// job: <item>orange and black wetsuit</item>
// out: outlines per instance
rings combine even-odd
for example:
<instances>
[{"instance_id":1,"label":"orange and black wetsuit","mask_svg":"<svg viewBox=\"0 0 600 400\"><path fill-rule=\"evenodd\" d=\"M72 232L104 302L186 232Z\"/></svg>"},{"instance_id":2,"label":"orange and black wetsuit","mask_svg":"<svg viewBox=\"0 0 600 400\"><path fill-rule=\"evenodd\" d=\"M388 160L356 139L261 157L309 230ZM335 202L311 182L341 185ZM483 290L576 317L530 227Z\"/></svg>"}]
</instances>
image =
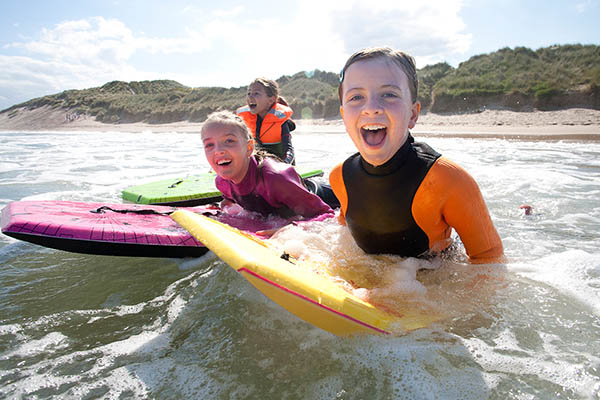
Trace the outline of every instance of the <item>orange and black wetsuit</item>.
<instances>
[{"instance_id":1,"label":"orange and black wetsuit","mask_svg":"<svg viewBox=\"0 0 600 400\"><path fill-rule=\"evenodd\" d=\"M459 235L472 263L499 262L503 259L502 242L492 222L477 183L465 170L441 155L424 143L415 143L411 135L389 162L377 167L370 165L357 153L333 169L330 176L330 183L341 204L340 222L346 223L358 245L367 253L385 253L411 257L440 253L451 244L450 234L453 227Z\"/></svg>"}]
</instances>

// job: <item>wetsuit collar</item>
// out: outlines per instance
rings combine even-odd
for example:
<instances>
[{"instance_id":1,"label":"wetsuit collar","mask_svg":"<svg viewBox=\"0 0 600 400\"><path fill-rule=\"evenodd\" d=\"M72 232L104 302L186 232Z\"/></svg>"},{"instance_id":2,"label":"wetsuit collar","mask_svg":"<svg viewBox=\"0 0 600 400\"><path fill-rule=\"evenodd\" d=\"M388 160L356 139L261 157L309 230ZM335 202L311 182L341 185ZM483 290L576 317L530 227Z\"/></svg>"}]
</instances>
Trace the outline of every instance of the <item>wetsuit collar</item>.
<instances>
[{"instance_id":1,"label":"wetsuit collar","mask_svg":"<svg viewBox=\"0 0 600 400\"><path fill-rule=\"evenodd\" d=\"M373 175L387 175L399 169L406 162L407 156L413 150L412 145L414 139L409 131L407 139L397 152L392 157L392 158L385 163L379 166L374 166L370 164L361 157L361 164L364 169L368 174Z\"/></svg>"}]
</instances>

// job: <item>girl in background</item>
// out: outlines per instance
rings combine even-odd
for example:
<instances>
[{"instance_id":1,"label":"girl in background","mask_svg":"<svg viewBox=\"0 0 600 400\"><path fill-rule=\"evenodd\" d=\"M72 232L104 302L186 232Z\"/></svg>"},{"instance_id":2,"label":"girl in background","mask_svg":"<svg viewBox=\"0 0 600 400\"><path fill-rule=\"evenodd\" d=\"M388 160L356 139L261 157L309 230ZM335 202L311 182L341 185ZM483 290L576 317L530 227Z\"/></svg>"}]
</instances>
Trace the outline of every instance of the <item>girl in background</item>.
<instances>
[{"instance_id":1,"label":"girl in background","mask_svg":"<svg viewBox=\"0 0 600 400\"><path fill-rule=\"evenodd\" d=\"M297 125L290 119L293 112L284 99L279 96L279 87L275 81L264 78L257 78L249 85L246 101L247 105L238 109L236 113L242 118L250 130L257 148L268 152L278 157L287 164L295 164L295 159L290 132L294 130Z\"/></svg>"}]
</instances>

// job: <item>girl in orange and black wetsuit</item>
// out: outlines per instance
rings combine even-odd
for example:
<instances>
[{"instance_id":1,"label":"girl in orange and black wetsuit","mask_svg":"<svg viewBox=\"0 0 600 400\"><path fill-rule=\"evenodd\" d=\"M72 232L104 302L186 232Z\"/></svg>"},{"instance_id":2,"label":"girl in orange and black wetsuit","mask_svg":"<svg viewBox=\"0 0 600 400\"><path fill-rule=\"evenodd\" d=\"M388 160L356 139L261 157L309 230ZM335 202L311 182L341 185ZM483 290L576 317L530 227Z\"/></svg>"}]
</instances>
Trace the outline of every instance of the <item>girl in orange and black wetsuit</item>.
<instances>
[{"instance_id":1,"label":"girl in orange and black wetsuit","mask_svg":"<svg viewBox=\"0 0 600 400\"><path fill-rule=\"evenodd\" d=\"M279 96L279 89L276 82L265 78L257 78L248 86L247 105L239 108L236 112L245 122L251 131L257 147L275 155L287 164L295 164L295 159L290 132L296 128L295 123L291 120L292 110L284 99Z\"/></svg>"},{"instance_id":2,"label":"girl in orange and black wetsuit","mask_svg":"<svg viewBox=\"0 0 600 400\"><path fill-rule=\"evenodd\" d=\"M436 254L448 248L451 242L451 230L455 230L463 243L470 261L474 263L502 262L504 258L502 242L495 228L477 184L465 170L423 143L416 143L409 132L416 124L420 111L420 104L417 100L418 81L414 59L407 54L385 47L361 49L349 58L341 73L339 91L340 109L347 132L359 151L334 168L330 175L331 186L340 202L340 222L346 223L358 246L368 253L387 253L410 257Z\"/></svg>"}]
</instances>

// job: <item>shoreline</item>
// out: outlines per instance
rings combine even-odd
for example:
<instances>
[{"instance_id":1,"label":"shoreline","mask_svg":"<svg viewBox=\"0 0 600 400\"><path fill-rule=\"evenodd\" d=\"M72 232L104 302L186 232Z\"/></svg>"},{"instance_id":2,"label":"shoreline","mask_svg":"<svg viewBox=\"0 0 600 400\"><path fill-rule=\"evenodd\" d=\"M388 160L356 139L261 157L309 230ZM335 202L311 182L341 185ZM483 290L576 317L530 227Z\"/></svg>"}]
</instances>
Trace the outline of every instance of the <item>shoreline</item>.
<instances>
[{"instance_id":1,"label":"shoreline","mask_svg":"<svg viewBox=\"0 0 600 400\"><path fill-rule=\"evenodd\" d=\"M415 136L432 137L501 138L524 140L600 140L600 110L596 110L576 108L556 111L542 111L520 112L501 110L486 110L479 113L445 115L428 113L420 115L416 127L411 130ZM11 117L6 113L0 115L0 131L9 132L17 131L22 132L62 131L67 132L79 131L92 132L162 132L199 133L203 123L183 121L165 124L132 123L122 124L105 124L84 116L73 119L66 118L65 110L56 110L45 106L35 110L19 112ZM295 120L297 127L295 133L344 133L345 129L341 119L329 120L300 120Z\"/></svg>"}]
</instances>

